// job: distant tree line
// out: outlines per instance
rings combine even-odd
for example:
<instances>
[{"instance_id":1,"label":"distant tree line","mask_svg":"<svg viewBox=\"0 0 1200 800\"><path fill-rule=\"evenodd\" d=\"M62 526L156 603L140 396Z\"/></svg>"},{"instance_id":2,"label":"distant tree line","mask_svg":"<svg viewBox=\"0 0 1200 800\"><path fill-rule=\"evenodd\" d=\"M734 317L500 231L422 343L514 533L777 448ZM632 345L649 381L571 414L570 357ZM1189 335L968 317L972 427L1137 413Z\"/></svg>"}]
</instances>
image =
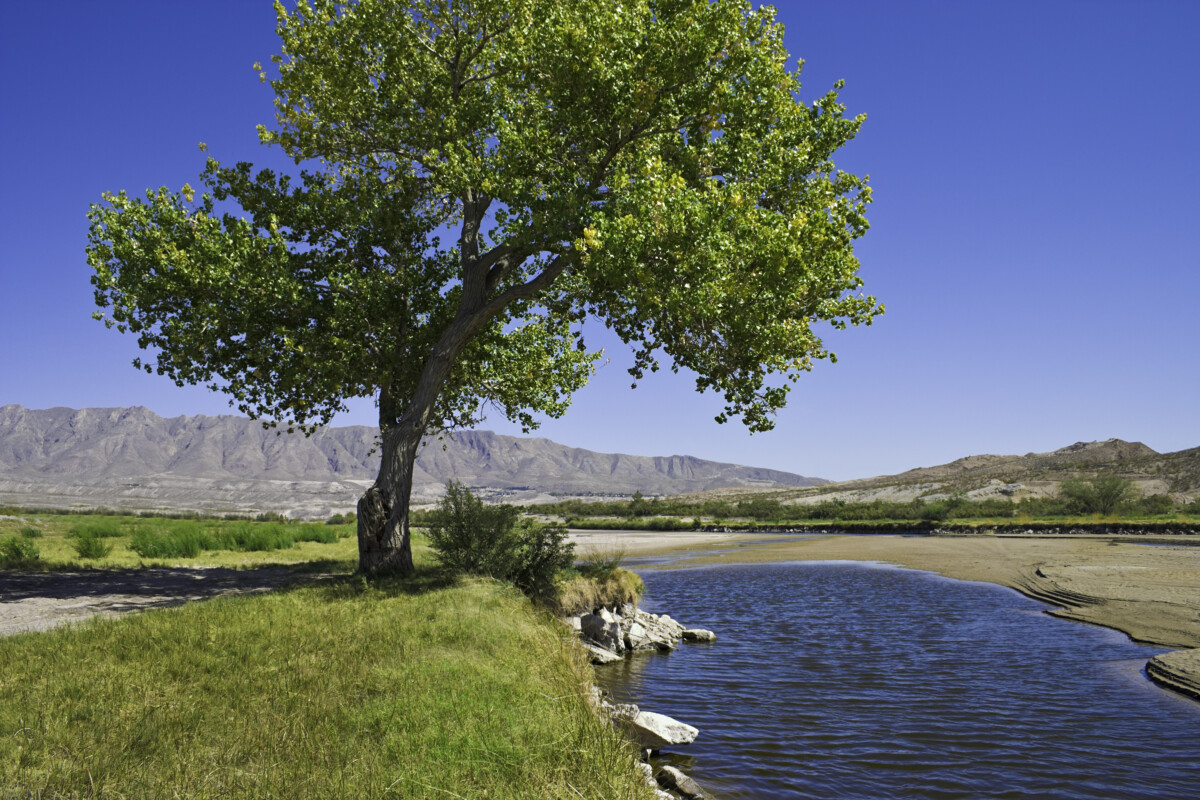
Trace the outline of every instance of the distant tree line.
<instances>
[{"instance_id":1,"label":"distant tree line","mask_svg":"<svg viewBox=\"0 0 1200 800\"><path fill-rule=\"evenodd\" d=\"M1162 494L1141 497L1130 481L1114 476L1103 476L1090 480L1063 481L1057 496L1015 499L1004 497L972 499L961 493L934 500L848 502L841 499L831 499L812 504L787 504L772 498L749 498L737 501L709 500L699 502L662 498L646 498L637 492L631 500L590 502L574 499L538 507L538 512L561 516L567 520L610 517L622 520L641 520L639 526L654 529L648 522L660 522L659 529L667 530L691 527L684 519L652 519L657 518L692 518L719 522L729 519L747 519L763 523L777 523L797 521L876 521L883 520L928 521L982 518L1060 517L1095 514L1132 516L1161 516L1178 513L1200 514L1200 499L1184 504Z\"/></svg>"}]
</instances>

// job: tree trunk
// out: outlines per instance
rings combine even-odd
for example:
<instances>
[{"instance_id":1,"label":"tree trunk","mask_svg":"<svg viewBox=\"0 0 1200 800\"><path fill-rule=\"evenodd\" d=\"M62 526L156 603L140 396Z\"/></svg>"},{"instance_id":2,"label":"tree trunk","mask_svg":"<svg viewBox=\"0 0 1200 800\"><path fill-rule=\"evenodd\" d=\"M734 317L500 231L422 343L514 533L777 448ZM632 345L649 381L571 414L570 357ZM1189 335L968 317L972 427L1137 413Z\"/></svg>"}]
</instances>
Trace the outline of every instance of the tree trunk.
<instances>
[{"instance_id":1,"label":"tree trunk","mask_svg":"<svg viewBox=\"0 0 1200 800\"><path fill-rule=\"evenodd\" d=\"M382 457L379 475L374 485L364 493L357 504L357 526L359 550L359 572L370 575L396 574L407 575L414 573L409 526L409 511L414 467L422 436L422 429L411 425L401 425L384 433L381 446Z\"/></svg>"}]
</instances>

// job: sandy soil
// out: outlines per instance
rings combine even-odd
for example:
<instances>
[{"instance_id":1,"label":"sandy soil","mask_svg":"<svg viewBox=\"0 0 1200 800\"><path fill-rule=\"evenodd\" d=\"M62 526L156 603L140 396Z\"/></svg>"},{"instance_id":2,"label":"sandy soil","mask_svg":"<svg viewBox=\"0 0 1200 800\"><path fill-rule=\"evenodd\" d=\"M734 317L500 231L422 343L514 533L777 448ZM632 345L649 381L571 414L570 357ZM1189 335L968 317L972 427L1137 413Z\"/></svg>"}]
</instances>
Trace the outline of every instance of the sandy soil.
<instances>
[{"instance_id":1,"label":"sandy soil","mask_svg":"<svg viewBox=\"0 0 1200 800\"><path fill-rule=\"evenodd\" d=\"M854 560L877 561L936 572L951 578L998 583L1057 606L1050 614L1118 629L1139 642L1189 649L1157 658L1148 673L1161 683L1200 700L1200 608L1200 539L1186 538L1063 536L1043 537L975 535L922 537L881 535L799 537L671 533L670 549L697 551L677 565L804 560ZM663 551L653 547L655 534L606 534L610 551L624 545L628 555Z\"/></svg>"}]
</instances>

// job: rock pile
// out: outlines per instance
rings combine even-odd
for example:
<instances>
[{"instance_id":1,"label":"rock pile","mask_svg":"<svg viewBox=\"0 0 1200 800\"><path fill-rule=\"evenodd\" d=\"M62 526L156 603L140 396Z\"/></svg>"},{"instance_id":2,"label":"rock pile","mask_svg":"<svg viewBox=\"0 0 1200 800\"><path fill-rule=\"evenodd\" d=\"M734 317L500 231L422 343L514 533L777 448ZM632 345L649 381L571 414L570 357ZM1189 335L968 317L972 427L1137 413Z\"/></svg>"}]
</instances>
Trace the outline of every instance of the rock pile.
<instances>
[{"instance_id":1,"label":"rock pile","mask_svg":"<svg viewBox=\"0 0 1200 800\"><path fill-rule=\"evenodd\" d=\"M601 608L592 613L571 617L565 621L575 630L594 664L607 664L622 660L628 654L672 651L681 642L714 642L717 636L711 631L702 629L687 629L668 615L657 615L646 612L629 603L617 609ZM642 750L644 762L666 747L690 743L700 734L698 729L660 713L644 711L635 705L611 703L595 688L595 705ZM674 767L664 766L656 771L649 763L642 763L649 783L656 787L659 800L702 800L705 796L696 782Z\"/></svg>"},{"instance_id":2,"label":"rock pile","mask_svg":"<svg viewBox=\"0 0 1200 800\"><path fill-rule=\"evenodd\" d=\"M567 621L578 634L592 656L593 663L604 664L619 660L627 652L663 652L673 650L681 640L691 642L713 642L717 636L711 631L700 629L687 629L668 615L651 614L629 603L618 609L601 608L594 613L570 617Z\"/></svg>"}]
</instances>

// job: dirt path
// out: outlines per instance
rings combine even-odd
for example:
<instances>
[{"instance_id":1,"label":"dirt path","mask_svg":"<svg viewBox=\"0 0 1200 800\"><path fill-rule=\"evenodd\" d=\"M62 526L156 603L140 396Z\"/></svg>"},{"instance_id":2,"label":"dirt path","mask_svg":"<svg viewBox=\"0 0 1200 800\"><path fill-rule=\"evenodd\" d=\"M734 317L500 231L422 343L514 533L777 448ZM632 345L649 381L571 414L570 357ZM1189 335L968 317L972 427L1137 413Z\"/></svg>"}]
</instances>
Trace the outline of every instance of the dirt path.
<instances>
[{"instance_id":1,"label":"dirt path","mask_svg":"<svg viewBox=\"0 0 1200 800\"><path fill-rule=\"evenodd\" d=\"M286 567L271 566L251 569L209 568L162 568L46 573L0 572L0 636L29 631L40 631L96 615L111 616L145 609L175 606L192 601L227 595L270 591L301 581L318 577Z\"/></svg>"}]
</instances>

